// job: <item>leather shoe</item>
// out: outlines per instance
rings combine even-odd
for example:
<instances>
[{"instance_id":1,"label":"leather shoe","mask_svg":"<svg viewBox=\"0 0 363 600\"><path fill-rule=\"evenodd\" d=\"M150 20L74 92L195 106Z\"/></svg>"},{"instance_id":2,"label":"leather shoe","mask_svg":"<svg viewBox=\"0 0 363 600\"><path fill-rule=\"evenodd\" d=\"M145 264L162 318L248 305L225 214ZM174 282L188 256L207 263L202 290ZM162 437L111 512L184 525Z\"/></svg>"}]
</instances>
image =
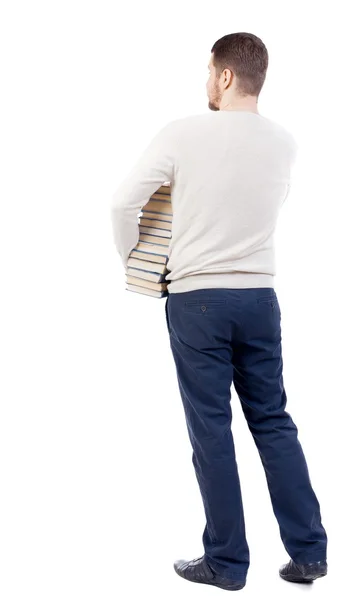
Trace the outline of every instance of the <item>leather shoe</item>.
<instances>
[{"instance_id":1,"label":"leather shoe","mask_svg":"<svg viewBox=\"0 0 363 600\"><path fill-rule=\"evenodd\" d=\"M218 575L210 565L206 561L205 556L188 561L183 560L179 560L174 563L174 568L177 574L187 580L197 583L202 583L215 586L227 590L241 590L245 585L247 581L236 581Z\"/></svg>"},{"instance_id":2,"label":"leather shoe","mask_svg":"<svg viewBox=\"0 0 363 600\"><path fill-rule=\"evenodd\" d=\"M326 560L304 564L297 564L291 559L288 563L282 566L279 571L280 576L287 581L298 583L309 583L318 578L325 576L327 573L327 564Z\"/></svg>"}]
</instances>

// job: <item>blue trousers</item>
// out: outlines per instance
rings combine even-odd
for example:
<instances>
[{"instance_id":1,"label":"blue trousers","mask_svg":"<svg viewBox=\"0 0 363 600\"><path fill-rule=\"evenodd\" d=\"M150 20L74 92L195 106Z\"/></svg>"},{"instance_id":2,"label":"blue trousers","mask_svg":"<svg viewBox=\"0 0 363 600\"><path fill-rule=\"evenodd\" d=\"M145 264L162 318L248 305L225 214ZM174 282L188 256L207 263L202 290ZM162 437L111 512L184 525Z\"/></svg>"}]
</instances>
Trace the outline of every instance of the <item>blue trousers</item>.
<instances>
[{"instance_id":1,"label":"blue trousers","mask_svg":"<svg viewBox=\"0 0 363 600\"><path fill-rule=\"evenodd\" d=\"M289 556L297 563L307 563L327 559L327 537L321 521L320 506L312 487L297 428L286 408L286 395L283 382L283 366L281 344L281 314L277 296L274 288L258 288L236 289L215 288L168 294L165 309L171 349L174 357L179 388L184 408L189 437L193 451L192 459L204 506L206 523L202 538L206 560L220 574L231 579L245 581L249 565L249 547L246 539L243 506L233 438L231 430L231 384L233 383L264 468L273 509L278 523L282 541Z\"/></svg>"}]
</instances>

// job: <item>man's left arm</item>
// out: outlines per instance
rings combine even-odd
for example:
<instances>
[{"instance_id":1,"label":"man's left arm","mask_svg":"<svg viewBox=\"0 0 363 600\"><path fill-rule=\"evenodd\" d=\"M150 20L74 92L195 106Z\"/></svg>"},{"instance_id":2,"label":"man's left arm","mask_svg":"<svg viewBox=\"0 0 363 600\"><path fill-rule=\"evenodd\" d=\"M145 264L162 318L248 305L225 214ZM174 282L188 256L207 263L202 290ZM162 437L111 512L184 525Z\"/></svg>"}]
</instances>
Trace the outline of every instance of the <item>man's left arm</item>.
<instances>
[{"instance_id":1,"label":"man's left arm","mask_svg":"<svg viewBox=\"0 0 363 600\"><path fill-rule=\"evenodd\" d=\"M175 161L173 147L172 123L168 123L153 139L127 177L120 185L113 195L111 205L111 217L114 241L123 263L125 270L130 252L136 247L139 237L138 215L153 194L166 182L174 183L174 169Z\"/></svg>"}]
</instances>

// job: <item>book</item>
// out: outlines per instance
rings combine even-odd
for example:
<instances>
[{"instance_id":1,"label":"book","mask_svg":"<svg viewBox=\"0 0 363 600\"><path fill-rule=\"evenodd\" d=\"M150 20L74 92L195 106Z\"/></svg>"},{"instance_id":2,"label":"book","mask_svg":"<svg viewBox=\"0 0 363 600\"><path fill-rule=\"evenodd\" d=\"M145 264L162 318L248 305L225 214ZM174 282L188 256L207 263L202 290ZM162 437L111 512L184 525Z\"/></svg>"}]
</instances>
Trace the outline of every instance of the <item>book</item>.
<instances>
[{"instance_id":1,"label":"book","mask_svg":"<svg viewBox=\"0 0 363 600\"><path fill-rule=\"evenodd\" d=\"M170 199L171 188L170 183L171 182L167 182L166 184L161 186L154 194L162 194L166 195Z\"/></svg>"},{"instance_id":2,"label":"book","mask_svg":"<svg viewBox=\"0 0 363 600\"><path fill-rule=\"evenodd\" d=\"M171 203L164 200L156 200L150 199L143 209L143 212L154 213L168 217L172 214L172 207Z\"/></svg>"},{"instance_id":3,"label":"book","mask_svg":"<svg viewBox=\"0 0 363 600\"><path fill-rule=\"evenodd\" d=\"M149 296L160 298L166 296L164 295L168 295L164 292L160 292L144 287L134 285L130 283L129 283L126 289L128 291L135 292L148 295Z\"/></svg>"},{"instance_id":4,"label":"book","mask_svg":"<svg viewBox=\"0 0 363 600\"><path fill-rule=\"evenodd\" d=\"M145 260L157 263L166 264L168 258L167 254L161 254L159 249L157 249L156 244L146 243L144 244L149 247L149 249L145 249L140 245L144 242L139 242L133 251L132 250L129 256L133 258L141 260ZM158 245L158 248L165 248L165 246Z\"/></svg>"},{"instance_id":5,"label":"book","mask_svg":"<svg viewBox=\"0 0 363 600\"><path fill-rule=\"evenodd\" d=\"M166 290L167 286L167 282L154 283L138 277L136 277L129 275L128 278L128 283L132 284L136 286L145 288L157 291L161 291Z\"/></svg>"},{"instance_id":6,"label":"book","mask_svg":"<svg viewBox=\"0 0 363 600\"><path fill-rule=\"evenodd\" d=\"M166 271L165 264L161 264L140 259L141 258L129 258L127 264L128 267L133 267L140 270L144 270L148 271L152 273L164 274Z\"/></svg>"},{"instance_id":7,"label":"book","mask_svg":"<svg viewBox=\"0 0 363 600\"><path fill-rule=\"evenodd\" d=\"M170 204L170 200L168 195L164 193L159 193L159 190L158 192L153 194L151 198L151 200L159 200L165 202L169 202Z\"/></svg>"},{"instance_id":8,"label":"book","mask_svg":"<svg viewBox=\"0 0 363 600\"><path fill-rule=\"evenodd\" d=\"M164 221L165 225L169 224L170 225L172 221L172 215L169 215L165 213L162 214L143 210L142 214L149 219L160 220Z\"/></svg>"},{"instance_id":9,"label":"book","mask_svg":"<svg viewBox=\"0 0 363 600\"><path fill-rule=\"evenodd\" d=\"M143 279L145 281L160 282L165 281L165 274L146 270L147 269L142 269L129 266L126 271L126 275L130 275L139 278Z\"/></svg>"},{"instance_id":10,"label":"book","mask_svg":"<svg viewBox=\"0 0 363 600\"><path fill-rule=\"evenodd\" d=\"M142 209L139 219L139 239L136 245L132 250L128 258L126 272L126 290L132 292L159 298L165 297L168 293L167 287L169 282L164 278L170 272L167 267L170 243L172 232L172 216L171 187L170 182L165 182L151 197Z\"/></svg>"},{"instance_id":11,"label":"book","mask_svg":"<svg viewBox=\"0 0 363 600\"><path fill-rule=\"evenodd\" d=\"M171 237L171 224L170 222L157 219L151 219L141 216L139 223L140 228L144 227L155 228L158 230L157 235L163 235Z\"/></svg>"},{"instance_id":12,"label":"book","mask_svg":"<svg viewBox=\"0 0 363 600\"><path fill-rule=\"evenodd\" d=\"M140 227L140 232L139 237L141 242L142 241L157 244L164 245L168 247L169 245L169 239L164 237L160 237L154 234L143 233Z\"/></svg>"}]
</instances>

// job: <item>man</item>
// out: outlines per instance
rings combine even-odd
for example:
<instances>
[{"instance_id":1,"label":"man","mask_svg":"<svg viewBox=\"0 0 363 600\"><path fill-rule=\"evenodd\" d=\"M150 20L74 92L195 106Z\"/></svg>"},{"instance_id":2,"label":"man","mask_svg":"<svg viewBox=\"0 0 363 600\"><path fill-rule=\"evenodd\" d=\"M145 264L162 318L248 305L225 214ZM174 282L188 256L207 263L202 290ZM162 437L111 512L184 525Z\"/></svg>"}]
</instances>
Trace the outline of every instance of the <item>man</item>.
<instances>
[{"instance_id":1,"label":"man","mask_svg":"<svg viewBox=\"0 0 363 600\"><path fill-rule=\"evenodd\" d=\"M230 387L233 383L265 469L273 509L279 525L282 542L291 560L279 570L282 578L296 582L309 582L327 574L327 536L321 521L320 507L312 486L296 426L286 408L287 399L283 383L281 341L281 313L275 289L274 233L280 209L288 194L297 150L295 139L285 128L259 114L257 104L268 66L268 52L262 41L252 33L235 33L224 36L212 46L207 87L210 112L172 121L155 137L129 176L113 195L112 220L116 245L126 267L128 255L138 241L138 214L154 192L166 181L172 182L173 223L168 262L168 294L165 306L168 331L193 454L192 460L205 509L206 523L203 535L204 555L198 559L175 561L174 568L178 574L188 580L233 591L245 587L249 562L249 548L246 540L243 507L231 425Z\"/></svg>"}]
</instances>

